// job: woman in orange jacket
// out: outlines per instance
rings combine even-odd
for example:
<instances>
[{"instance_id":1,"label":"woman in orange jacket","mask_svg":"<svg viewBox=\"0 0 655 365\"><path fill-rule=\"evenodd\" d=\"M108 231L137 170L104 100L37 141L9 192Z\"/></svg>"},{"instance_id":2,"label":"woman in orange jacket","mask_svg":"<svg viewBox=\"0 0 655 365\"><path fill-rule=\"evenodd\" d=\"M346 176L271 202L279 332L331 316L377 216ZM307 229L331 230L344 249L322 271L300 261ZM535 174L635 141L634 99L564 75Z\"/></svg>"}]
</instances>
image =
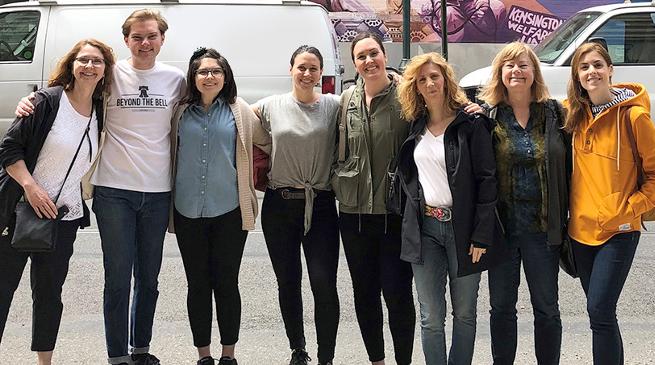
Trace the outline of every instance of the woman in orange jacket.
<instances>
[{"instance_id":1,"label":"woman in orange jacket","mask_svg":"<svg viewBox=\"0 0 655 365\"><path fill-rule=\"evenodd\" d=\"M571 184L569 234L574 241L573 248L581 283L587 297L587 308L593 334L593 352L594 364L624 364L622 341L616 317L616 305L632 263L640 235L641 215L655 207L655 151L652 147L652 142L655 138L655 127L650 116L650 100L643 86L638 84L610 84L613 71L611 59L605 48L595 43L586 43L579 47L572 60L567 104L569 112L566 118L565 129L573 134L573 170ZM630 129L633 133L639 157L642 161L647 180L640 187L637 182L638 170L634 157L629 135Z\"/></svg>"}]
</instances>

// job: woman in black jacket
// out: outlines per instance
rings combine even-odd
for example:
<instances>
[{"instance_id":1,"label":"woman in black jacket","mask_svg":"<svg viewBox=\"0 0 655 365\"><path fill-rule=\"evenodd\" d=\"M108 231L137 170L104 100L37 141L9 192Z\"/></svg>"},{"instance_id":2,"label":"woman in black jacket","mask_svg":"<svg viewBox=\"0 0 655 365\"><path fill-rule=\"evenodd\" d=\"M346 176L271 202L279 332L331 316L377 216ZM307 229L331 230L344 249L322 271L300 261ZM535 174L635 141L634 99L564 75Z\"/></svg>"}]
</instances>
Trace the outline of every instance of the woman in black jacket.
<instances>
[{"instance_id":1,"label":"woman in black jacket","mask_svg":"<svg viewBox=\"0 0 655 365\"><path fill-rule=\"evenodd\" d=\"M559 247L565 236L565 224L568 213L568 179L571 167L571 147L570 135L563 131L562 105L550 98L540 70L538 58L527 44L515 42L506 46L494 59L492 77L479 97L487 103L483 107L498 123L493 133L493 142L497 163L497 176L499 183L498 212L504 227L511 256L509 261L489 271L491 341L494 364L514 364L517 344L517 304L521 262L522 260L534 314L535 352L538 364L559 364L562 330L558 301Z\"/></svg>"},{"instance_id":2,"label":"woman in black jacket","mask_svg":"<svg viewBox=\"0 0 655 365\"><path fill-rule=\"evenodd\" d=\"M0 332L1 339L14 293L17 288L28 258L31 259L31 282L33 302L32 351L38 351L38 365L50 365L62 315L61 291L67 274L77 229L90 225L89 212L82 198L81 180L90 169L99 149L99 135L102 128L102 96L111 89L111 74L115 59L111 48L96 40L88 39L78 42L68 54L64 56L50 77L48 88L36 92L34 115L16 119L0 143L0 225L2 232L0 240ZM23 194L39 218L54 219L63 206L70 210L59 223L57 240L53 252L19 252L11 246L16 220L14 209ZM66 177L70 165L70 174Z\"/></svg>"},{"instance_id":3,"label":"woman in black jacket","mask_svg":"<svg viewBox=\"0 0 655 365\"><path fill-rule=\"evenodd\" d=\"M465 113L462 108L469 102L457 85L452 68L439 54L431 53L414 57L407 66L398 94L404 117L412 122L408 138L401 148L399 155L399 173L406 198L402 231L402 258L412 264L420 304L422 341L426 364L470 364L473 356L476 327L476 309L480 272L500 262L505 256L503 234L495 213L496 191L495 165L490 132L496 124L484 115ZM449 279L453 311L453 337L449 356L447 356L444 326L446 312L445 287Z\"/></svg>"}]
</instances>

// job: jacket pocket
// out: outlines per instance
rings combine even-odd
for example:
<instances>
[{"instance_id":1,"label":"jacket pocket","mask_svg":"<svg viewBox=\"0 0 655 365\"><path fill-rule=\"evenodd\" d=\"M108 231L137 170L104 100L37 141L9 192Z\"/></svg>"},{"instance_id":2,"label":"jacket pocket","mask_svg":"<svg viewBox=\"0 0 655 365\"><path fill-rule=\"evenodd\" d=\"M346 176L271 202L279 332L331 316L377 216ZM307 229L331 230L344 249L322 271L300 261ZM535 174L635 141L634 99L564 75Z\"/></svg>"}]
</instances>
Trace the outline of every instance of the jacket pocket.
<instances>
[{"instance_id":1,"label":"jacket pocket","mask_svg":"<svg viewBox=\"0 0 655 365\"><path fill-rule=\"evenodd\" d=\"M639 227L633 227L632 224L635 220L635 215L633 209L629 203L625 193L617 192L609 195L604 198L599 208L598 217L598 223L602 229L609 231L625 231L634 229Z\"/></svg>"},{"instance_id":2,"label":"jacket pocket","mask_svg":"<svg viewBox=\"0 0 655 365\"><path fill-rule=\"evenodd\" d=\"M359 156L350 156L343 164L339 164L335 169L331 180L332 188L338 201L346 206L357 206L358 195L359 165Z\"/></svg>"},{"instance_id":3,"label":"jacket pocket","mask_svg":"<svg viewBox=\"0 0 655 365\"><path fill-rule=\"evenodd\" d=\"M392 156L389 161L387 168L386 179L386 199L385 201L387 212L399 215L402 215L402 200L400 182L398 174L398 169L396 156Z\"/></svg>"}]
</instances>

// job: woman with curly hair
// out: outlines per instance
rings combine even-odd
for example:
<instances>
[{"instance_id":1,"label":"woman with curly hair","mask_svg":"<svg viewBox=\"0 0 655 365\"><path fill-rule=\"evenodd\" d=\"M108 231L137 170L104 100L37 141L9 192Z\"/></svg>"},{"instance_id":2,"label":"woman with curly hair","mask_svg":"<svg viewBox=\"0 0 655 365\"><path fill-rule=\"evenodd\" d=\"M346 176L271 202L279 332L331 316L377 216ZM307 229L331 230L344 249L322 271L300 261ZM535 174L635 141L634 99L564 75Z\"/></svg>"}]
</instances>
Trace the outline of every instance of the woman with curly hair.
<instances>
[{"instance_id":1,"label":"woman with curly hair","mask_svg":"<svg viewBox=\"0 0 655 365\"><path fill-rule=\"evenodd\" d=\"M496 169L490 134L496 123L482 114L467 114L463 108L469 103L462 90L458 88L452 67L437 53L429 53L412 58L405 71L398 93L403 115L406 120L411 121L409 136L399 151L399 174L406 199L402 229L402 259L411 262L420 304L422 345L427 365L448 364L472 364L476 329L476 311L480 273L504 259L506 252L501 227L495 212L497 197ZM450 354L445 353L446 282L449 282L453 311L453 332Z\"/></svg>"}]
</instances>

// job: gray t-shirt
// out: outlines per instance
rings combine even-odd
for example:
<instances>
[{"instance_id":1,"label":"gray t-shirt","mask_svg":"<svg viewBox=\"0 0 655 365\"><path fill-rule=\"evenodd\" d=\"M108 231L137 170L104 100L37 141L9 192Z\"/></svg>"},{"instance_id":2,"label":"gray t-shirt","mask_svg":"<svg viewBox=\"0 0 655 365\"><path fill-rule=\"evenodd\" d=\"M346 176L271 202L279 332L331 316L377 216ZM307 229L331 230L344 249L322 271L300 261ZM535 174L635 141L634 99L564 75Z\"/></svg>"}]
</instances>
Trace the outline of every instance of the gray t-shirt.
<instances>
[{"instance_id":1,"label":"gray t-shirt","mask_svg":"<svg viewBox=\"0 0 655 365\"><path fill-rule=\"evenodd\" d=\"M300 102L293 97L292 93L269 96L257 102L259 112L263 128L271 133L272 143L272 150L270 156L269 187L273 189L287 187L304 186L306 193L305 233L309 230L313 205L313 189L322 190L331 190L330 175L335 153L338 124L336 119L340 104L339 96L328 94L321 95L317 103L309 105Z\"/></svg>"}]
</instances>

